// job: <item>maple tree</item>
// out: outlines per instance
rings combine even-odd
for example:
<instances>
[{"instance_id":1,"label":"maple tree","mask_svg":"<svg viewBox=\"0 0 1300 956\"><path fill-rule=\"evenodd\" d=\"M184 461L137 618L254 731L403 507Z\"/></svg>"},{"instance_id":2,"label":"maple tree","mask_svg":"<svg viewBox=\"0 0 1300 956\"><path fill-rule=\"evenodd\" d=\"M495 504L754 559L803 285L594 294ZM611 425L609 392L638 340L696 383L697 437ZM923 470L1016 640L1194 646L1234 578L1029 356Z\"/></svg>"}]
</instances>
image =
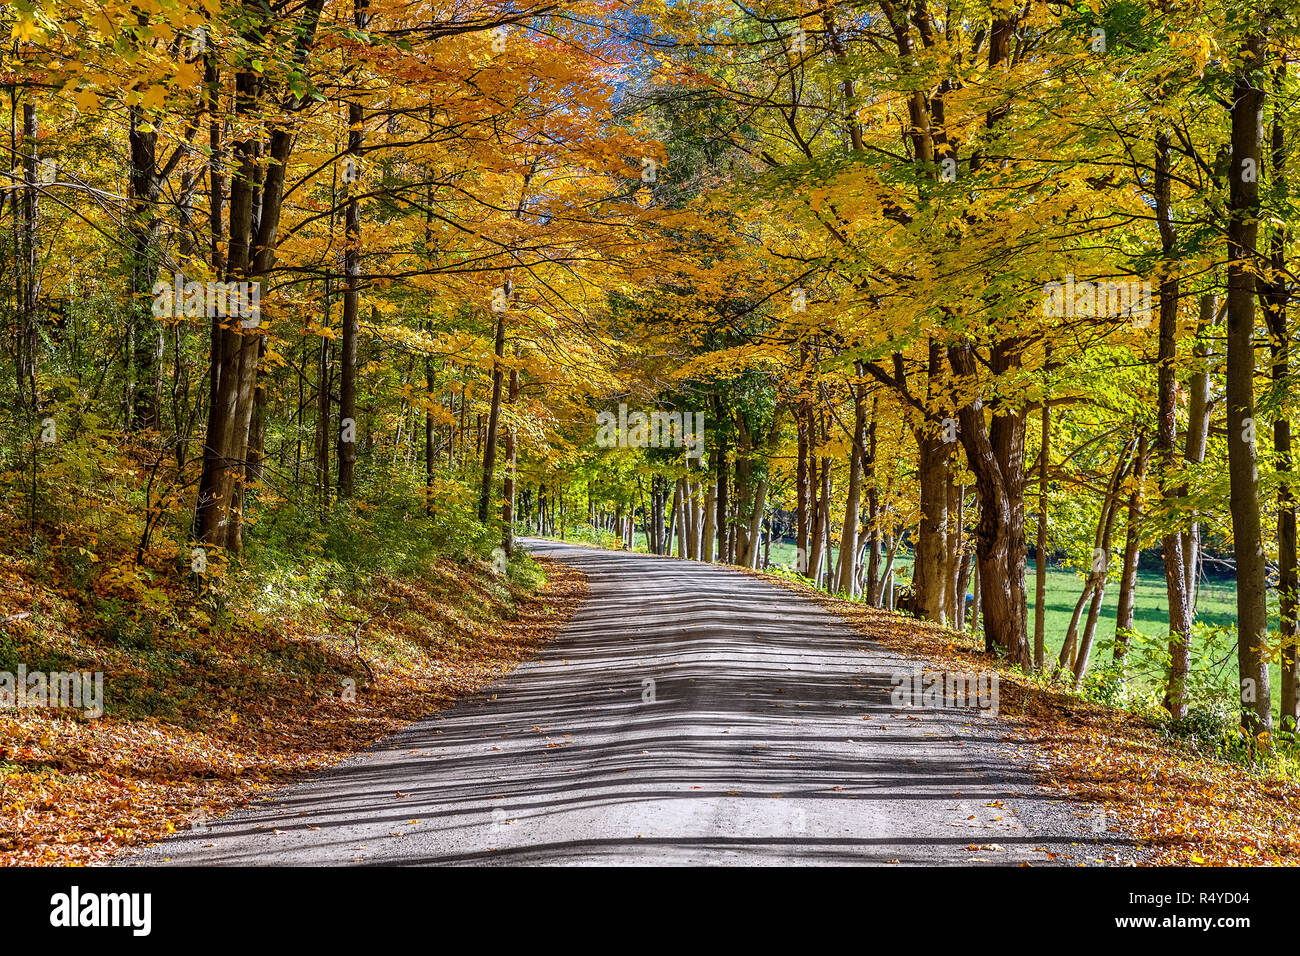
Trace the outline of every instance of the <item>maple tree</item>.
<instances>
[{"instance_id":1,"label":"maple tree","mask_svg":"<svg viewBox=\"0 0 1300 956\"><path fill-rule=\"evenodd\" d=\"M657 44L682 63L682 77L647 94L647 110L675 121L666 101L708 122L709 170L692 178L698 241L742 251L708 266L682 264L674 285L703 314L714 287L746 299L741 348L711 349L696 362L799 380L785 404L800 465L792 496L807 570L830 589L882 600L874 579L883 531L871 500L860 522L863 389L872 393L873 422L894 408L912 433L910 486L919 511L910 523L915 610L936 623L966 621L960 597L973 579L987 643L1026 670L1044 667L1043 581L1048 550L1072 552L1088 573L1057 665L1084 680L1107 582L1120 582L1119 657L1130 632L1137 561L1145 543L1159 540L1169 583L1170 643L1165 705L1184 717L1199 582L1208 548L1237 570L1242 721L1258 731L1272 722L1269 662L1282 663L1281 717L1295 722L1294 505L1283 477L1290 466L1286 249L1290 33L1250 34L1245 7L1032 4L1025 7L873 4L693 5L694 16L672 4L658 12ZM1256 299L1267 303L1275 384L1266 399L1277 439L1268 472L1260 472ZM1048 535L1062 507L1051 495L1064 482L1095 495L1096 525ZM827 474L833 474L843 522L840 568L819 568L829 528ZM1026 564L1031 534L1037 549L1036 625L1029 629ZM1262 522L1264 489L1278 481L1276 521ZM1101 303L1120 282L1136 287L1113 312ZM1068 426L1079 447L1053 456L1052 442ZM1281 595L1273 631L1265 623L1267 587ZM1265 251L1257 235L1259 222L1276 222ZM1123 562L1111 561L1124 510ZM1267 122L1273 131L1271 161L1261 152ZM1143 507L1154 481L1160 508ZM1217 329L1227 315L1227 350ZM793 289L803 311L787 307Z\"/></svg>"}]
</instances>

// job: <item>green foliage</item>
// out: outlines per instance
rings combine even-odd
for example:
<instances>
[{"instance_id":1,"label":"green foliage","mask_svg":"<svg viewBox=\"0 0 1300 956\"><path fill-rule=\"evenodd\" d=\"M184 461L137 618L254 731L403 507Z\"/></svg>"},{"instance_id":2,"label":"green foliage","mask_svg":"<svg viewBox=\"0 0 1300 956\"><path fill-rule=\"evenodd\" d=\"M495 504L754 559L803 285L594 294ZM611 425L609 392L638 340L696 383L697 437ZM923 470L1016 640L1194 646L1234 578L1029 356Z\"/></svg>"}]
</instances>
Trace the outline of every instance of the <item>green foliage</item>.
<instances>
[{"instance_id":1,"label":"green foliage","mask_svg":"<svg viewBox=\"0 0 1300 956\"><path fill-rule=\"evenodd\" d=\"M584 524L574 528L567 528L565 538L576 543L588 544L601 548L612 550L620 550L620 539L618 534Z\"/></svg>"},{"instance_id":2,"label":"green foliage","mask_svg":"<svg viewBox=\"0 0 1300 956\"><path fill-rule=\"evenodd\" d=\"M1123 707L1129 705L1131 698L1131 688L1123 665L1108 658L1106 661L1092 666L1085 675L1080 691L1085 698L1109 707Z\"/></svg>"}]
</instances>

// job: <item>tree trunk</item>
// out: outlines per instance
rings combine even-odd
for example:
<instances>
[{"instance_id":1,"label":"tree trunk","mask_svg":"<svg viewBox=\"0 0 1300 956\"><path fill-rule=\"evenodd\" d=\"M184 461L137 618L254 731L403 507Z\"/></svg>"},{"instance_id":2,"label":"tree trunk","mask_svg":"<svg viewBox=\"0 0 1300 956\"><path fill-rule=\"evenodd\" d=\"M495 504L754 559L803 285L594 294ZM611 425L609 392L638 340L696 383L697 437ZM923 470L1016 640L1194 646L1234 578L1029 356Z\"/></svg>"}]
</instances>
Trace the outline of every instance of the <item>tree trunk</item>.
<instances>
[{"instance_id":1,"label":"tree trunk","mask_svg":"<svg viewBox=\"0 0 1300 956\"><path fill-rule=\"evenodd\" d=\"M720 563L726 563L729 550L729 535L728 520L729 512L728 477L728 455L727 440L724 433L719 440L719 452L716 462L717 495L715 503L716 517L716 530L718 542L717 555ZM715 396L715 415L719 412L720 404Z\"/></svg>"},{"instance_id":2,"label":"tree trunk","mask_svg":"<svg viewBox=\"0 0 1300 956\"><path fill-rule=\"evenodd\" d=\"M711 454L711 469L710 473L711 480L708 486L704 497L700 555L700 560L706 563L713 563L715 553L716 523L716 511L715 507L717 463L718 452L716 448Z\"/></svg>"},{"instance_id":3,"label":"tree trunk","mask_svg":"<svg viewBox=\"0 0 1300 956\"><path fill-rule=\"evenodd\" d=\"M960 629L963 618L961 606L964 594L959 591L959 584L964 516L964 486L960 490L953 479L953 468L949 467L947 479L947 498L948 530L944 554L944 567L946 602L945 617L952 627Z\"/></svg>"},{"instance_id":4,"label":"tree trunk","mask_svg":"<svg viewBox=\"0 0 1300 956\"><path fill-rule=\"evenodd\" d=\"M1179 499L1185 496L1185 488L1175 485L1175 475L1178 465L1175 456L1176 422L1176 340L1178 321L1179 278L1170 270L1163 275L1159 290L1159 339L1157 361L1157 425L1156 458L1162 497L1176 513ZM1186 715L1186 680L1190 667L1190 637L1193 613L1187 589L1187 560L1182 533L1170 527L1162 538L1169 617L1170 670L1164 704L1175 719ZM1170 140L1167 133L1160 133L1156 140L1155 189L1156 213L1163 253L1167 258L1173 254L1176 239L1170 205Z\"/></svg>"},{"instance_id":5,"label":"tree trunk","mask_svg":"<svg viewBox=\"0 0 1300 956\"><path fill-rule=\"evenodd\" d=\"M515 427L512 423L506 428L505 443L506 470L503 485L502 512L502 547L508 556L514 552L514 537L513 533L518 459L517 452L517 436ZM508 390L508 404L513 407L517 401L520 387L518 366L512 366L510 374Z\"/></svg>"},{"instance_id":6,"label":"tree trunk","mask_svg":"<svg viewBox=\"0 0 1300 956\"><path fill-rule=\"evenodd\" d=\"M1263 66L1265 41L1261 34L1252 34L1243 41L1241 65L1234 84L1231 118L1232 171L1228 209L1227 374L1226 391L1230 501L1237 588L1238 655L1243 728L1254 733L1271 726L1270 679L1267 656L1266 567L1259 506L1255 406L1253 387L1256 283L1255 262L1259 209L1258 171L1261 157L1264 94L1256 79Z\"/></svg>"},{"instance_id":7,"label":"tree trunk","mask_svg":"<svg viewBox=\"0 0 1300 956\"><path fill-rule=\"evenodd\" d=\"M699 492L698 483L688 478L685 483L686 492L684 504L684 512L686 519L686 557L690 560L697 560L699 555L700 517L698 507L698 498Z\"/></svg>"},{"instance_id":8,"label":"tree trunk","mask_svg":"<svg viewBox=\"0 0 1300 956\"><path fill-rule=\"evenodd\" d=\"M267 419L267 392L264 377L259 375L256 381L253 398L253 405L246 459L245 481L249 483L262 482L265 471L265 442ZM258 359L259 365L266 352L266 336L260 336L258 346ZM241 505L243 489L241 488Z\"/></svg>"},{"instance_id":9,"label":"tree trunk","mask_svg":"<svg viewBox=\"0 0 1300 956\"><path fill-rule=\"evenodd\" d=\"M340 353L340 427L338 441L338 493L341 500L352 497L355 489L356 447L356 386L359 328L360 262L361 224L359 194L362 188L354 175L345 185L348 195L345 213L345 239L342 331ZM347 155L354 171L360 169L363 144L363 106L355 100L348 104L349 133ZM354 0L354 21L359 29L364 29L366 0Z\"/></svg>"},{"instance_id":10,"label":"tree trunk","mask_svg":"<svg viewBox=\"0 0 1300 956\"><path fill-rule=\"evenodd\" d=\"M916 433L919 456L920 520L914 558L913 583L917 608L924 619L943 624L947 605L947 585L944 560L948 531L947 490L951 444L945 441L934 421L927 421Z\"/></svg>"},{"instance_id":11,"label":"tree trunk","mask_svg":"<svg viewBox=\"0 0 1300 956\"><path fill-rule=\"evenodd\" d=\"M243 459L237 440L237 407L240 389L240 366L246 338L241 329L218 316L213 318L214 330L220 341L219 361L212 371L217 390L210 405L204 444L204 462L200 482L196 521L198 536L203 542L219 547L227 547L230 527L236 519L232 516L233 469ZM247 277L250 265L249 248L253 229L252 212L252 185L255 174L255 142L247 138L235 142L232 150L232 161L236 170L230 185L228 275L241 281ZM241 116L253 112L256 78L247 71L236 76L236 113Z\"/></svg>"},{"instance_id":12,"label":"tree trunk","mask_svg":"<svg viewBox=\"0 0 1300 956\"><path fill-rule=\"evenodd\" d=\"M1045 628L1046 606L1048 505L1047 489L1050 466L1050 442L1051 408L1045 397L1041 412L1039 473L1038 515L1035 548L1036 579L1035 584L1034 666L1035 672L1042 672L1045 662Z\"/></svg>"},{"instance_id":13,"label":"tree trunk","mask_svg":"<svg viewBox=\"0 0 1300 956\"><path fill-rule=\"evenodd\" d=\"M432 355L425 355L425 396L426 406L424 418L425 510L427 515L432 516L434 511L433 498L433 491L435 472L435 434L436 424L433 412L435 389L435 373ZM426 332L431 333L432 329L431 324L426 324Z\"/></svg>"},{"instance_id":14,"label":"tree trunk","mask_svg":"<svg viewBox=\"0 0 1300 956\"><path fill-rule=\"evenodd\" d=\"M760 529L766 506L767 480L765 475L759 479L753 498L752 512L748 520L748 528L745 552L738 555L737 563L741 566L757 570L761 539Z\"/></svg>"},{"instance_id":15,"label":"tree trunk","mask_svg":"<svg viewBox=\"0 0 1300 956\"><path fill-rule=\"evenodd\" d=\"M134 371L131 427L140 430L155 430L161 426L162 372L164 341L162 328L151 309L152 290L158 277L159 242L163 220L157 216L160 187L156 158L157 131L143 129L144 119L140 106L129 108L129 129L131 200L129 231L131 243L131 290L130 321L135 325L132 334ZM182 303L173 303L173 319L183 312Z\"/></svg>"},{"instance_id":16,"label":"tree trunk","mask_svg":"<svg viewBox=\"0 0 1300 956\"><path fill-rule=\"evenodd\" d=\"M238 552L242 546L242 520L237 508L234 484L246 456L262 333L234 326L214 331L213 354L220 358L211 371L214 381L205 434L203 462L195 520L196 535L203 542ZM236 172L231 185L229 201L229 240L226 261L227 277L233 281L257 281L274 267L287 167L296 132L290 124L272 126L268 137L251 119L259 111L260 74L242 69L235 79L235 115L231 126L244 136L231 149L231 163ZM300 64L314 42L324 0L307 0L294 27L293 61ZM259 216L253 215L254 187L261 180ZM264 156L261 147L264 137L269 144Z\"/></svg>"},{"instance_id":17,"label":"tree trunk","mask_svg":"<svg viewBox=\"0 0 1300 956\"><path fill-rule=\"evenodd\" d=\"M831 491L830 458L821 458L818 470L820 490L813 500L814 510L814 523L808 564L809 572L816 586L822 587L824 559L828 560L830 547L829 510L829 498Z\"/></svg>"},{"instance_id":18,"label":"tree trunk","mask_svg":"<svg viewBox=\"0 0 1300 956\"><path fill-rule=\"evenodd\" d=\"M880 552L882 540L879 525L879 493L876 484L876 400L874 396L871 419L867 432L867 456L865 472L865 480L867 485L868 525L868 550L865 587L865 599L868 604L877 607L881 605Z\"/></svg>"},{"instance_id":19,"label":"tree trunk","mask_svg":"<svg viewBox=\"0 0 1300 956\"><path fill-rule=\"evenodd\" d=\"M1200 317L1193 352L1196 361L1195 370L1188 378L1188 425L1184 448L1184 460L1191 465L1199 465L1204 462L1207 450L1211 407L1210 387L1211 379L1210 367L1211 355L1207 330L1218 323L1222 317L1218 296L1214 292L1201 295L1199 306ZM1197 514L1194 510L1183 532L1183 550L1185 566L1185 585L1191 617L1195 617L1199 584L1199 573L1201 554L1201 529Z\"/></svg>"},{"instance_id":20,"label":"tree trunk","mask_svg":"<svg viewBox=\"0 0 1300 956\"><path fill-rule=\"evenodd\" d=\"M315 447L316 480L322 508L328 508L330 501L330 467L329 463L331 398L331 340L321 335L318 348ZM327 279L324 310L327 323L330 312L330 298L329 283Z\"/></svg>"},{"instance_id":21,"label":"tree trunk","mask_svg":"<svg viewBox=\"0 0 1300 956\"><path fill-rule=\"evenodd\" d=\"M993 409L990 423L986 423L983 397L977 394L972 401L958 410L960 439L975 477L980 504L980 519L976 529L976 549L986 649L1000 648L1010 662L1028 671L1033 664L1027 637L1025 572L1026 554L1023 501L1025 416L1024 411ZM993 344L987 365L994 376L1003 374L1020 365L1017 343L1009 340ZM973 344L964 343L949 347L949 359L956 375L970 382L978 380Z\"/></svg>"},{"instance_id":22,"label":"tree trunk","mask_svg":"<svg viewBox=\"0 0 1300 956\"><path fill-rule=\"evenodd\" d=\"M882 597L881 606L892 611L894 607L894 586L893 582L895 558L900 538L896 535L887 535L884 542L886 553L881 585L882 589Z\"/></svg>"},{"instance_id":23,"label":"tree trunk","mask_svg":"<svg viewBox=\"0 0 1300 956\"><path fill-rule=\"evenodd\" d=\"M1107 490L1104 502L1093 554L1093 563L1090 578L1093 594L1087 622L1073 666L1075 689L1079 688L1087 671L1099 613L1107 585L1113 528L1119 504L1122 485L1131 464L1138 440L1135 436L1122 450Z\"/></svg>"},{"instance_id":24,"label":"tree trunk","mask_svg":"<svg viewBox=\"0 0 1300 956\"><path fill-rule=\"evenodd\" d=\"M809 546L809 501L811 489L809 471L809 423L811 415L806 402L800 402L796 409L798 441L798 456L796 470L796 570L800 573L807 574L806 558Z\"/></svg>"},{"instance_id":25,"label":"tree trunk","mask_svg":"<svg viewBox=\"0 0 1300 956\"><path fill-rule=\"evenodd\" d=\"M35 413L39 407L36 382L39 306L41 292L38 243L39 197L38 117L30 98L22 107L22 178L23 184L21 203L14 201L15 219L19 221L18 234L18 291L15 365L18 395L21 403Z\"/></svg>"},{"instance_id":26,"label":"tree trunk","mask_svg":"<svg viewBox=\"0 0 1300 956\"><path fill-rule=\"evenodd\" d=\"M504 319L505 311L498 313L495 336L492 379L492 392L488 426L482 461L482 475L478 513L480 522L486 525L489 519L493 485L502 391L503 370L502 361L504 354L505 332Z\"/></svg>"},{"instance_id":27,"label":"tree trunk","mask_svg":"<svg viewBox=\"0 0 1300 956\"><path fill-rule=\"evenodd\" d=\"M849 598L853 598L856 573L856 559L858 551L858 526L860 518L860 507L863 463L864 459L865 419L866 412L862 384L854 388L854 421L849 460L849 474L844 517L841 530L837 579L833 590L846 594ZM862 373L859 362L859 378Z\"/></svg>"},{"instance_id":28,"label":"tree trunk","mask_svg":"<svg viewBox=\"0 0 1300 956\"><path fill-rule=\"evenodd\" d=\"M821 554L821 540L818 524L820 512L819 494L821 485L819 465L819 460L810 454L809 465L809 519L807 550L797 554L800 573L806 574L811 581L816 582L818 562Z\"/></svg>"},{"instance_id":29,"label":"tree trunk","mask_svg":"<svg viewBox=\"0 0 1300 956\"><path fill-rule=\"evenodd\" d=\"M1278 581L1280 660L1280 726L1294 731L1300 718L1300 671L1297 667L1297 644L1300 640L1300 573L1297 568L1297 510L1293 484L1292 432L1289 411L1293 388L1290 367L1291 344L1287 310L1289 297L1286 281L1286 231L1274 226L1270 240L1270 271L1261 297L1270 338L1271 354L1271 371L1276 400L1281 410L1273 424L1273 446L1278 485L1276 494L1277 510ZM1286 189L1284 125L1275 110L1270 154L1275 189ZM1285 63L1275 69L1275 89L1282 90L1285 80Z\"/></svg>"},{"instance_id":30,"label":"tree trunk","mask_svg":"<svg viewBox=\"0 0 1300 956\"><path fill-rule=\"evenodd\" d=\"M680 477L677 481L677 485L672 494L672 520L677 526L677 557L686 558L686 540L689 536L686 530L686 510L690 506L686 498L686 479Z\"/></svg>"}]
</instances>

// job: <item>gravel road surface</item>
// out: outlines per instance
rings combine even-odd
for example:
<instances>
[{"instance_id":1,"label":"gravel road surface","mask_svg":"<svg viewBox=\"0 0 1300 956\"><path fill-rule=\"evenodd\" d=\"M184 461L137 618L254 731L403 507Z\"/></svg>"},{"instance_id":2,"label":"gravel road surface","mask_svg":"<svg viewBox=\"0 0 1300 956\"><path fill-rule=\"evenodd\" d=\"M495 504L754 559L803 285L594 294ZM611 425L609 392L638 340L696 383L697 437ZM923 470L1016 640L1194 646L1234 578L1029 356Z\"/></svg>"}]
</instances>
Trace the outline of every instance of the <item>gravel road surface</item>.
<instances>
[{"instance_id":1,"label":"gravel road surface","mask_svg":"<svg viewBox=\"0 0 1300 956\"><path fill-rule=\"evenodd\" d=\"M696 864L1078 865L1130 860L1136 849L1106 828L1104 814L1040 790L999 718L972 710L901 710L891 702L892 675L917 664L864 640L833 615L800 595L719 566L525 539L531 550L578 567L589 576L590 597L566 630L542 655L480 692L326 772L119 862L151 865Z\"/></svg>"}]
</instances>

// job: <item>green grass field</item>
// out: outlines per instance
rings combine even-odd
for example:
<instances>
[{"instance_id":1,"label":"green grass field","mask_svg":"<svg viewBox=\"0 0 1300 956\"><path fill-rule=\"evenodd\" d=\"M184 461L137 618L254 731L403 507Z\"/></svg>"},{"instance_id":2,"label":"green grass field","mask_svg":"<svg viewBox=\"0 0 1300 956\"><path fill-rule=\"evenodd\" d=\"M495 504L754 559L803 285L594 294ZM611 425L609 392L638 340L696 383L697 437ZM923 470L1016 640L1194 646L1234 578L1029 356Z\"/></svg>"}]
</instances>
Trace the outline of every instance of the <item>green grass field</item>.
<instances>
[{"instance_id":1,"label":"green grass field","mask_svg":"<svg viewBox=\"0 0 1300 956\"><path fill-rule=\"evenodd\" d=\"M1164 567L1139 567L1134 623L1141 636L1138 643L1151 653L1164 653L1169 625L1169 601L1166 596ZM1083 576L1073 568L1048 566L1047 607L1044 647L1048 662L1056 661L1083 585ZM1197 602L1197 623L1210 628L1233 628L1236 623L1236 588L1233 580L1214 579L1202 581ZM1236 697L1236 672L1235 635L1213 637L1217 644L1209 647L1201 635L1192 640L1193 666L1214 664L1209 670L1215 684L1231 697ZM1119 586L1114 580L1106 589L1089 664L1092 669L1112 660L1115 631L1115 609L1119 601ZM1146 676L1133 672L1143 670L1136 651L1130 666L1133 688L1157 693L1164 678L1165 662L1148 663ZM794 567L794 545L788 541L773 541L771 552L771 566ZM1027 566L1028 612L1031 640L1034 627L1036 569L1032 560ZM899 553L895 562L897 584L911 579L911 555ZM1278 665L1273 665L1274 705L1277 705ZM637 532L636 551L647 551L645 537ZM839 549L831 549L831 562L839 556ZM1278 615L1275 605L1270 613Z\"/></svg>"},{"instance_id":2,"label":"green grass field","mask_svg":"<svg viewBox=\"0 0 1300 956\"><path fill-rule=\"evenodd\" d=\"M1049 565L1047 573L1045 631L1045 647L1048 660L1054 660L1064 641L1074 607L1083 588L1083 576L1074 569ZM1163 642L1168 628L1168 602L1162 567L1139 567L1134 615L1135 630ZM1236 625L1235 584L1230 580L1213 579L1202 582L1198 597L1198 621L1211 627ZM1119 589L1117 582L1111 582L1107 589L1100 613L1090 666L1110 657L1112 652L1107 644L1114 639ZM787 542L773 542L771 562L793 566L796 547ZM1028 612L1031 636L1035 612L1035 571L1032 561L1027 568ZM896 559L896 583L911 580L911 554L900 554ZM833 551L832 562L837 556L837 551Z\"/></svg>"},{"instance_id":3,"label":"green grass field","mask_svg":"<svg viewBox=\"0 0 1300 956\"><path fill-rule=\"evenodd\" d=\"M1054 662L1063 643L1073 609L1082 589L1084 577L1075 569L1049 566L1046 591L1045 648L1048 662ZM1136 592L1135 629L1150 639L1149 646L1163 646L1167 636L1168 608L1163 569L1157 566L1139 568ZM1230 580L1214 579L1202 582L1198 598L1198 622L1211 627L1232 627L1236 623L1234 583ZM1115 581L1106 590L1089 667L1093 667L1111 660L1119 589ZM1222 683L1225 688L1232 688L1236 675L1235 656L1229 639L1226 649L1222 646L1207 650L1200 641L1193 641L1193 658L1223 660ZM773 541L771 549L771 564L794 567L796 548L790 541ZM1031 560L1027 570L1029 630L1032 636L1035 605L1034 598L1035 570ZM900 553L896 559L896 583L910 581L911 555ZM646 550L644 537L638 532L636 539L636 550ZM1276 665L1273 670L1274 688L1279 677ZM832 549L832 564L838 555L837 549Z\"/></svg>"},{"instance_id":4,"label":"green grass field","mask_svg":"<svg viewBox=\"0 0 1300 956\"><path fill-rule=\"evenodd\" d=\"M1083 584L1082 574L1073 569L1049 566L1046 593L1046 643L1049 650L1058 653ZM1166 634L1168 604L1162 568L1140 568L1136 590L1135 627L1141 632L1154 636ZM1212 626L1235 625L1235 587L1232 581L1215 579L1202 582L1198 602L1198 620ZM1098 639L1111 637L1114 633L1119 586L1113 581L1108 587L1098 622ZM774 541L771 548L771 564L794 567L796 548L789 541ZM897 583L903 583L910 579L911 555L900 552L895 561ZM1029 593L1029 619L1033 621L1035 572L1032 559L1027 569L1027 586ZM644 537L638 532L635 539L636 550L646 550ZM831 557L832 565L838 556L838 549L832 548Z\"/></svg>"}]
</instances>

